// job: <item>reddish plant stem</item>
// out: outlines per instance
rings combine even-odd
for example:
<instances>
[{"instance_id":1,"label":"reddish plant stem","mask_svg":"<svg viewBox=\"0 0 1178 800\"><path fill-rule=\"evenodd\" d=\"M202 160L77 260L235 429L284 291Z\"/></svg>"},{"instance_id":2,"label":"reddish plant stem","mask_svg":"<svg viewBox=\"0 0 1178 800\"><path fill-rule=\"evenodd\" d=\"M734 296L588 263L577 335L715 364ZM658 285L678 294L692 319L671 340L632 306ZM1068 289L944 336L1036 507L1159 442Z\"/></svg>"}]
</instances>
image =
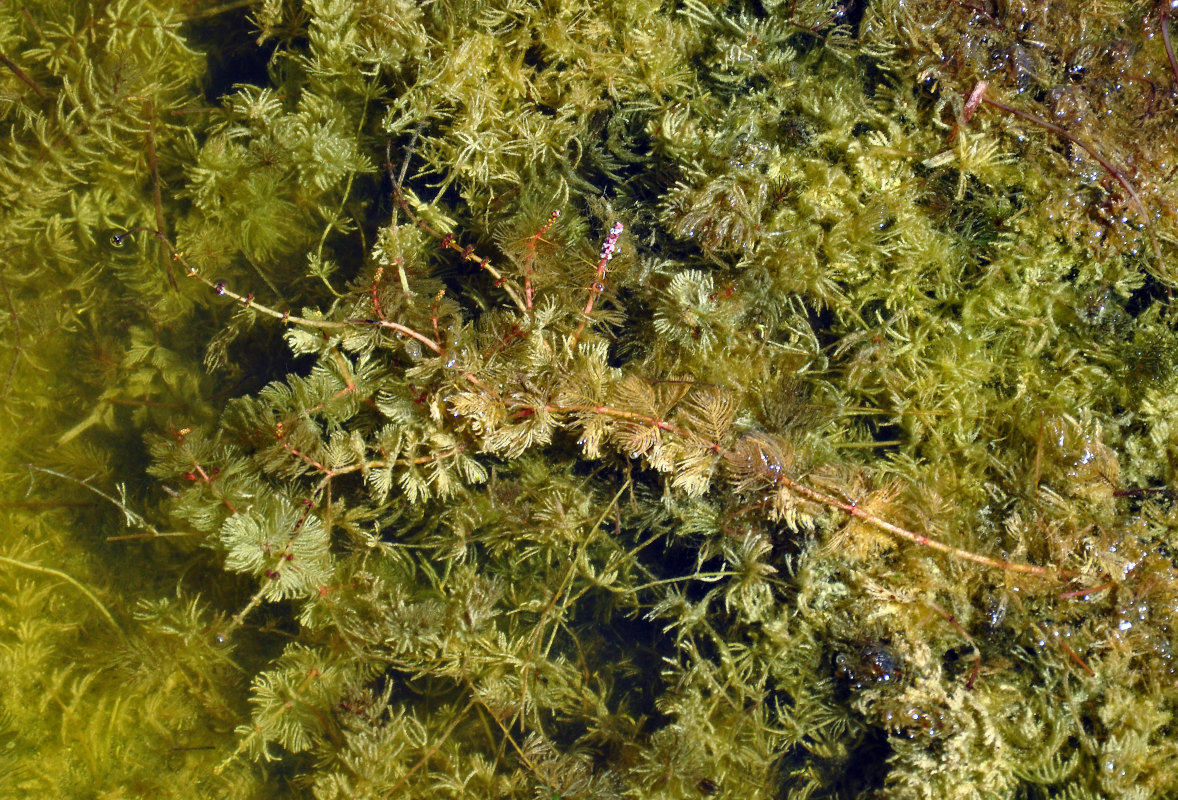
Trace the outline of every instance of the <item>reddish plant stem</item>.
<instances>
[{"instance_id":1,"label":"reddish plant stem","mask_svg":"<svg viewBox=\"0 0 1178 800\"><path fill-rule=\"evenodd\" d=\"M533 307L533 288L531 280L532 266L536 257L536 241L545 241L542 237L552 226L561 214L561 210L554 210L547 219L540 229L530 236L525 242L527 253L523 259L525 296L526 307L530 311Z\"/></svg>"},{"instance_id":2,"label":"reddish plant stem","mask_svg":"<svg viewBox=\"0 0 1178 800\"><path fill-rule=\"evenodd\" d=\"M438 315L438 311L439 305L445 294L445 288L438 291L431 306L431 321L434 333L434 341L440 344L442 340L439 328Z\"/></svg>"},{"instance_id":3,"label":"reddish plant stem","mask_svg":"<svg viewBox=\"0 0 1178 800\"><path fill-rule=\"evenodd\" d=\"M572 347L574 350L588 322L596 300L605 289L604 280L608 263L612 258L616 248L618 239L623 231L623 225L619 222L615 222L602 246L596 270L596 277L590 286L590 293L584 310L582 319L575 332L572 341Z\"/></svg>"},{"instance_id":4,"label":"reddish plant stem","mask_svg":"<svg viewBox=\"0 0 1178 800\"><path fill-rule=\"evenodd\" d=\"M1060 599L1073 599L1078 597L1086 599L1090 595L1114 588L1117 584L1113 582L1109 582L1101 585L1089 588L1075 590L1059 594Z\"/></svg>"},{"instance_id":5,"label":"reddish plant stem","mask_svg":"<svg viewBox=\"0 0 1178 800\"><path fill-rule=\"evenodd\" d=\"M200 273L196 268L187 262L182 253L176 250L165 236L151 229L137 228L130 231L147 230L155 235L172 249L172 258L184 267L188 276L201 282L221 295L228 297L259 313L278 319L283 323L328 330L336 330L366 325L380 327L415 339L438 355L443 354L443 349L437 342L413 329L395 322L383 319L352 319L340 321L310 319L293 315L289 312L280 312L255 301L252 295L241 295L227 288L224 282L214 282Z\"/></svg>"},{"instance_id":6,"label":"reddish plant stem","mask_svg":"<svg viewBox=\"0 0 1178 800\"><path fill-rule=\"evenodd\" d=\"M1151 242L1155 257L1160 267L1164 269L1164 263L1159 243L1147 209L1127 176L1092 145L1076 136L1061 126L1006 104L987 96L982 95L981 102L1038 126L1063 138L1085 151L1105 169L1122 187L1127 193L1142 219Z\"/></svg>"},{"instance_id":7,"label":"reddish plant stem","mask_svg":"<svg viewBox=\"0 0 1178 800\"><path fill-rule=\"evenodd\" d=\"M274 581L279 579L285 570L295 563L294 555L292 547L316 506L322 501L325 509L323 521L326 528L330 531L331 489L331 479L342 475L385 466L385 461L370 461L326 471L313 490L310 497L302 501L304 508L288 535L285 545L278 551L274 566L265 572L266 581ZM263 584L240 611L233 616L224 630L226 636L242 626L245 619L251 611L261 604L266 592L268 584Z\"/></svg>"},{"instance_id":8,"label":"reddish plant stem","mask_svg":"<svg viewBox=\"0 0 1178 800\"><path fill-rule=\"evenodd\" d=\"M844 501L813 489L780 474L776 481L794 494L821 505L837 509L893 536L984 567L1019 573L1044 576L1058 579L1076 576L1072 571L996 559L944 543L939 540L905 529L860 508L856 504Z\"/></svg>"},{"instance_id":9,"label":"reddish plant stem","mask_svg":"<svg viewBox=\"0 0 1178 800\"><path fill-rule=\"evenodd\" d=\"M265 576L267 581L274 581L279 579L284 571L293 560L286 557L292 554L292 545L298 537L310 516L316 504L316 500L305 500L304 508L289 534L285 546L277 553L277 559L273 568L267 569ZM263 584L240 611L233 616L223 632L227 636L241 626L249 613L261 603L267 588L267 584ZM317 499L322 493L323 481L313 496Z\"/></svg>"},{"instance_id":10,"label":"reddish plant stem","mask_svg":"<svg viewBox=\"0 0 1178 800\"><path fill-rule=\"evenodd\" d=\"M544 407L546 411L552 413L591 412L626 420L650 425L664 431L687 438L695 438L687 431L671 424L660 418L603 406L588 405L562 406L548 404Z\"/></svg>"},{"instance_id":11,"label":"reddish plant stem","mask_svg":"<svg viewBox=\"0 0 1178 800\"><path fill-rule=\"evenodd\" d=\"M987 568L1064 579L1078 576L1072 571L994 559L903 528L862 509L852 502L847 502L806 486L783 475L777 475L774 482L797 496L824 506L837 509L895 537ZM385 320L348 320L340 321L312 320L283 313L254 302L251 296L242 296L227 289L223 282L212 282L184 261L183 255L173 249L173 258L185 266L188 275L197 279L216 291L248 306L259 312L287 323L323 329L337 329L361 325L377 325L414 338L439 355L443 355L443 349L436 341L405 326ZM601 405L567 405L545 404L544 409L551 413L591 412L637 423L650 425L662 431L691 440L699 440L698 436L661 418ZM621 226L617 225L603 249L597 268L598 278L603 277L614 248L607 245L615 243ZM307 461L324 473L323 483L336 476L361 467L330 470L284 444L295 455ZM471 372L462 375L466 381L499 399L499 394ZM726 451L716 441L706 445L714 453L720 455ZM574 338L574 346L587 321L587 316L581 323ZM170 247L170 243L161 233L151 231ZM248 607L237 619L248 612Z\"/></svg>"},{"instance_id":12,"label":"reddish plant stem","mask_svg":"<svg viewBox=\"0 0 1178 800\"><path fill-rule=\"evenodd\" d=\"M1160 14L1160 23L1162 39L1169 63L1176 82L1178 82L1178 60L1176 58L1169 31L1170 11L1169 0L1159 0Z\"/></svg>"},{"instance_id":13,"label":"reddish plant stem","mask_svg":"<svg viewBox=\"0 0 1178 800\"><path fill-rule=\"evenodd\" d=\"M310 456L295 448L283 441L280 445L295 457L306 463L320 472L327 478L335 477L336 472L322 464Z\"/></svg>"},{"instance_id":14,"label":"reddish plant stem","mask_svg":"<svg viewBox=\"0 0 1178 800\"><path fill-rule=\"evenodd\" d=\"M586 327L598 296L604 291L605 287L603 282L598 278L590 286L590 293L586 304L582 312L583 316L573 336L572 343L574 350Z\"/></svg>"},{"instance_id":15,"label":"reddish plant stem","mask_svg":"<svg viewBox=\"0 0 1178 800\"><path fill-rule=\"evenodd\" d=\"M988 568L1061 579L1075 577L1077 573L1067 570L996 559L945 543L939 540L904 528L887 521L859 507L856 503L844 501L809 487L783 475L776 475L775 482L795 495L824 506L837 509L897 538ZM675 435L692 439L696 438L689 432L662 419L604 406L561 406L548 404L544 408L551 413L591 412L650 425ZM717 453L724 452L718 443L711 443L710 449Z\"/></svg>"},{"instance_id":16,"label":"reddish plant stem","mask_svg":"<svg viewBox=\"0 0 1178 800\"><path fill-rule=\"evenodd\" d=\"M163 211L157 154L154 133L155 117L152 101L145 102L144 111L147 118L146 143L148 162L151 174L153 203L156 219L156 230L159 235L166 238L166 222ZM159 253L161 265L173 290L177 291L178 287L168 254L167 250L161 249Z\"/></svg>"},{"instance_id":17,"label":"reddish plant stem","mask_svg":"<svg viewBox=\"0 0 1178 800\"><path fill-rule=\"evenodd\" d=\"M443 234L439 232L415 214L399 189L394 189L394 197L399 206L416 227L441 242L442 247L460 253L465 261L476 263L482 269L487 271L495 280L496 286L504 289L518 309L523 313L528 314L528 307L520 297L514 286L509 283L504 275L490 263L488 259L482 258L475 254L473 248L460 246L452 234Z\"/></svg>"},{"instance_id":18,"label":"reddish plant stem","mask_svg":"<svg viewBox=\"0 0 1178 800\"><path fill-rule=\"evenodd\" d=\"M962 112L962 123L968 123L976 109L982 102L989 85L987 81L979 81L975 86L968 97Z\"/></svg>"},{"instance_id":19,"label":"reddish plant stem","mask_svg":"<svg viewBox=\"0 0 1178 800\"><path fill-rule=\"evenodd\" d=\"M1095 677L1096 674L1070 646L1065 642L1061 640L1058 643L1071 660L1078 665L1091 677Z\"/></svg>"},{"instance_id":20,"label":"reddish plant stem","mask_svg":"<svg viewBox=\"0 0 1178 800\"><path fill-rule=\"evenodd\" d=\"M980 670L980 666L982 659L980 650L973 638L964 628L954 615L941 608L936 603L928 602L927 604L931 609L942 617L963 637L967 640L974 650L974 662L966 685L967 689L972 690Z\"/></svg>"},{"instance_id":21,"label":"reddish plant stem","mask_svg":"<svg viewBox=\"0 0 1178 800\"><path fill-rule=\"evenodd\" d=\"M20 80L31 88L41 100L45 100L49 99L49 95L30 77L17 65L0 51L0 62L5 66Z\"/></svg>"},{"instance_id":22,"label":"reddish plant stem","mask_svg":"<svg viewBox=\"0 0 1178 800\"><path fill-rule=\"evenodd\" d=\"M500 403L504 402L499 393L487 385L473 374L468 372L462 376L467 381L488 394Z\"/></svg>"},{"instance_id":23,"label":"reddish plant stem","mask_svg":"<svg viewBox=\"0 0 1178 800\"><path fill-rule=\"evenodd\" d=\"M383 275L384 265L377 267L370 290L374 309L374 313L377 319L382 320L387 320L379 299L379 285Z\"/></svg>"}]
</instances>

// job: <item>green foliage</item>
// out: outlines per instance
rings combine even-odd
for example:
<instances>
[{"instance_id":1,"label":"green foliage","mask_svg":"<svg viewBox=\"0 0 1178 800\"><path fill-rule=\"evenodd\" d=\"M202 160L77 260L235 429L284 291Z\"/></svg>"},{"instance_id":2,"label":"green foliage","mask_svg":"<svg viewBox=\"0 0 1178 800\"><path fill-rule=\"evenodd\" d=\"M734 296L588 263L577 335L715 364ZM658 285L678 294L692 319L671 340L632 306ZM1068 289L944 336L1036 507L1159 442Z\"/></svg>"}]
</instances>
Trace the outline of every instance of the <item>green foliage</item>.
<instances>
[{"instance_id":1,"label":"green foliage","mask_svg":"<svg viewBox=\"0 0 1178 800\"><path fill-rule=\"evenodd\" d=\"M957 4L526 2L270 2L177 10L129 0L111 5L0 9L0 112L10 132L0 150L0 313L4 319L4 539L0 547L0 786L6 796L613 797L1168 797L1175 794L1175 580L1176 346L1169 294L1176 249L1172 12L1135 3L994 9Z\"/></svg>"}]
</instances>

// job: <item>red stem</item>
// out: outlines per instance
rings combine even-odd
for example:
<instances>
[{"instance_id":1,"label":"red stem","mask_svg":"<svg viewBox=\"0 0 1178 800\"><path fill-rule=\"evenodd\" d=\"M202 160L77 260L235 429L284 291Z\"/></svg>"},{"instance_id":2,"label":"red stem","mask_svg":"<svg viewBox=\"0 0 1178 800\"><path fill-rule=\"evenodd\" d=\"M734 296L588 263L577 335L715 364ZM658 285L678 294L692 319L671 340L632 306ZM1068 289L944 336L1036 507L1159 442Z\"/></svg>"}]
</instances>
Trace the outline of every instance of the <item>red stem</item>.
<instances>
[{"instance_id":1,"label":"red stem","mask_svg":"<svg viewBox=\"0 0 1178 800\"><path fill-rule=\"evenodd\" d=\"M1076 136L1061 126L1043 119L1033 114L1013 107L987 96L982 96L982 102L1052 132L1084 150L1108 172L1112 175L1128 194L1133 204L1139 212L1146 227L1159 266L1165 269L1160 246L1147 210L1129 179L1125 174L1091 145Z\"/></svg>"},{"instance_id":2,"label":"red stem","mask_svg":"<svg viewBox=\"0 0 1178 800\"><path fill-rule=\"evenodd\" d=\"M1159 5L1161 10L1160 13L1161 33L1164 46L1170 66L1177 82L1178 80L1178 59L1176 59L1170 36L1169 29L1170 10L1168 0L1160 0Z\"/></svg>"}]
</instances>

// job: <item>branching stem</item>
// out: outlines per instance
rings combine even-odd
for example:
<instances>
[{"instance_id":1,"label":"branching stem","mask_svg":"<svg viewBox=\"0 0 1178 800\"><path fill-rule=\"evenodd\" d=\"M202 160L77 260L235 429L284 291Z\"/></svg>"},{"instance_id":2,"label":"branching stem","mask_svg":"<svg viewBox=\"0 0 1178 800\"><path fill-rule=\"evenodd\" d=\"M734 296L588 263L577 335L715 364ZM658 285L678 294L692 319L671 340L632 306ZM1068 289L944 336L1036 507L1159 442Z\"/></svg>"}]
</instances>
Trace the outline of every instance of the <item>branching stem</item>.
<instances>
[{"instance_id":1,"label":"branching stem","mask_svg":"<svg viewBox=\"0 0 1178 800\"><path fill-rule=\"evenodd\" d=\"M439 343L424 334L402 324L383 319L318 320L293 315L289 311L282 312L255 301L253 295L242 295L231 290L222 282L215 282L200 273L198 269L187 261L183 254L174 247L167 237L155 230L141 227L132 229L129 234L142 230L150 232L167 245L172 253L172 258L184 267L187 275L201 282L218 293L262 314L279 320L283 323L326 330L340 330L362 326L373 326L383 328L414 339L439 355L444 352Z\"/></svg>"},{"instance_id":2,"label":"branching stem","mask_svg":"<svg viewBox=\"0 0 1178 800\"><path fill-rule=\"evenodd\" d=\"M475 263L493 277L496 285L504 290L521 313L528 314L528 307L516 289L497 268L492 265L490 261L475 254L473 248L460 246L453 235L440 233L417 215L409 205L402 192L395 186L394 196L399 206L416 227L439 241L442 247L460 253L464 261Z\"/></svg>"},{"instance_id":3,"label":"branching stem","mask_svg":"<svg viewBox=\"0 0 1178 800\"><path fill-rule=\"evenodd\" d=\"M897 538L988 568L1060 579L1076 577L1077 572L992 558L901 527L858 507L855 503L841 500L779 474L776 478L778 484L797 496L826 507L837 509ZM287 323L322 329L335 330L364 325L378 326L413 338L440 356L444 351L437 341L406 326L386 320L313 320L280 312L254 301L252 295L243 296L228 289L223 282L212 282L184 260L183 254L172 249L174 258L185 267L188 274L216 291L257 311ZM555 414L589 412L650 426L688 440L699 440L698 436L661 418L601 405L566 405L546 404L543 409ZM596 270L597 274L584 315L572 339L574 348L586 325L596 297L604 288L600 280L604 275L622 226L616 223L603 247ZM1087 149L1117 177L1140 205L1135 191L1114 167L1062 128L983 96L982 101L1038 123ZM291 451L323 473L326 482L344 470L330 470L297 451ZM466 373L463 379L498 398L499 394L472 373ZM240 624L246 614L261 601L263 590L259 590L248 606L234 618L235 627ZM706 447L718 456L727 452L716 442L708 442ZM411 217L419 227L432 235L437 233L415 217ZM510 292L522 314L528 312L527 305ZM398 201L407 214L413 214L399 193ZM170 242L160 232L151 231L170 247Z\"/></svg>"},{"instance_id":4,"label":"branching stem","mask_svg":"<svg viewBox=\"0 0 1178 800\"><path fill-rule=\"evenodd\" d=\"M1034 575L1038 575L1060 579L1073 578L1078 574L1072 571L996 559L944 543L939 540L908 530L885 520L859 507L854 503L844 501L808 487L780 474L777 478L780 485L798 496L819 504L840 510L884 532L917 545L941 552L958 559L967 561L989 568Z\"/></svg>"},{"instance_id":5,"label":"branching stem","mask_svg":"<svg viewBox=\"0 0 1178 800\"><path fill-rule=\"evenodd\" d=\"M859 507L855 503L844 501L804 485L779 473L775 481L793 494L821 505L840 510L890 535L945 554L989 568L1062 579L1076 577L1077 573L1072 571L996 559L961 548L898 526ZM577 406L546 405L544 409L552 413L591 412L650 425L659 429L687 439L699 439L691 433L662 419L610 407L589 405ZM716 442L706 446L721 456L727 452Z\"/></svg>"}]
</instances>

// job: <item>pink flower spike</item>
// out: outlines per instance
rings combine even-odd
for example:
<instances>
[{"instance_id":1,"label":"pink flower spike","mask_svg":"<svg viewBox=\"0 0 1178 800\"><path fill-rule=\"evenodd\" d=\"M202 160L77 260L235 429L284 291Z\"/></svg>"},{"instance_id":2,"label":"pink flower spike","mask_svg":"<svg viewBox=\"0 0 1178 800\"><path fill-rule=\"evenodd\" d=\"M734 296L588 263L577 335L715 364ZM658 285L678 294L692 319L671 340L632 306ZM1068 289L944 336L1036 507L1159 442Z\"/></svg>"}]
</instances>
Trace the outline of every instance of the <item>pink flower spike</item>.
<instances>
[{"instance_id":1,"label":"pink flower spike","mask_svg":"<svg viewBox=\"0 0 1178 800\"><path fill-rule=\"evenodd\" d=\"M599 258L600 263L598 267L604 266L604 262L611 260L617 245L617 241L624 229L622 222L615 222L610 231L602 246Z\"/></svg>"}]
</instances>

